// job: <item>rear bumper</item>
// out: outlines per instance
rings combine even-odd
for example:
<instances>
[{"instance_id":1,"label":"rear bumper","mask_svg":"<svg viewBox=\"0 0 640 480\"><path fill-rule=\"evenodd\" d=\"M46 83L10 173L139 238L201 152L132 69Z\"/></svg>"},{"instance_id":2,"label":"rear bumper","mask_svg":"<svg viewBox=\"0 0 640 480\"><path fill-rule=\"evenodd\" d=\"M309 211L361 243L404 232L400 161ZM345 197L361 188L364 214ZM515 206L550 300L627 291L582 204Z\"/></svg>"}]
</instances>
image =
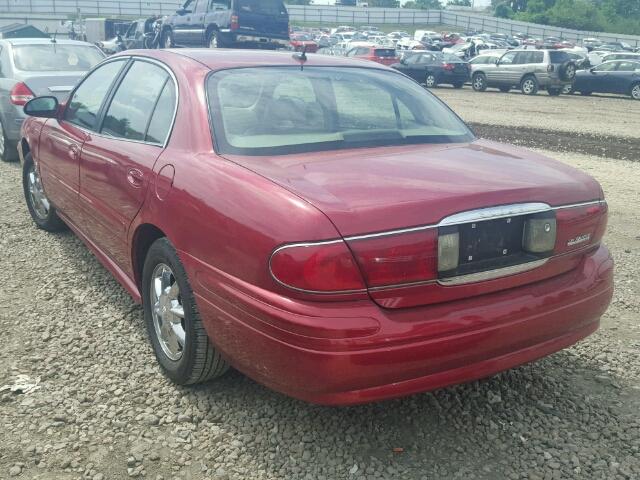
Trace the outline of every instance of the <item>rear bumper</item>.
<instances>
[{"instance_id":1,"label":"rear bumper","mask_svg":"<svg viewBox=\"0 0 640 480\"><path fill-rule=\"evenodd\" d=\"M297 306L287 310L275 300L269 302L248 294L244 286L228 284L228 278L219 281L201 264L191 258L186 258L187 271L197 279L194 288L203 321L213 342L234 367L267 386L297 398L316 403L338 405L356 404L401 396L482 378L547 355L573 344L596 330L612 296L613 263L607 249L602 246L584 259L576 269L548 280L487 295L423 307L389 310L380 308L368 301L298 305L290 299L288 304Z\"/></svg>"},{"instance_id":2,"label":"rear bumper","mask_svg":"<svg viewBox=\"0 0 640 480\"><path fill-rule=\"evenodd\" d=\"M5 112L3 124L5 129L5 135L8 140L14 143L20 139L20 133L21 127L26 117L22 110L22 107L10 106Z\"/></svg>"},{"instance_id":3,"label":"rear bumper","mask_svg":"<svg viewBox=\"0 0 640 480\"><path fill-rule=\"evenodd\" d=\"M256 34L236 33L232 32L229 30L221 30L222 39L226 45L240 46L244 46L248 48L282 48L289 47L290 42L288 37L275 36L267 34L263 35Z\"/></svg>"}]
</instances>

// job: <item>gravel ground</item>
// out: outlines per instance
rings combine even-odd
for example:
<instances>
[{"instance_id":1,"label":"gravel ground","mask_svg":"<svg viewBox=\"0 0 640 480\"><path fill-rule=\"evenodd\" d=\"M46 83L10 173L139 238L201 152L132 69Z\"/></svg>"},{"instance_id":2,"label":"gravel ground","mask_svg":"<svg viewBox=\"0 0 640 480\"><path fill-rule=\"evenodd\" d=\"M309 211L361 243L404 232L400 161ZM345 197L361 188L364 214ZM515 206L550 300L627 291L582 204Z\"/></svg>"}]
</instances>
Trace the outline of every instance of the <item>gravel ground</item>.
<instances>
[{"instance_id":1,"label":"gravel ground","mask_svg":"<svg viewBox=\"0 0 640 480\"><path fill-rule=\"evenodd\" d=\"M639 139L638 122L640 115L640 102L632 100L628 97L608 95L594 95L587 97L579 95L562 95L558 97L550 97L544 90L535 96L526 96L515 90L509 93L504 93L491 89L481 93L473 91L467 84L463 89L458 90L451 88L443 87L431 90L467 121L474 124L527 127L557 132L570 132L575 136L602 136L625 137Z\"/></svg>"},{"instance_id":2,"label":"gravel ground","mask_svg":"<svg viewBox=\"0 0 640 480\"><path fill-rule=\"evenodd\" d=\"M18 164L0 164L0 270L6 273L0 293L0 328L5 332L0 357L0 386L13 383L23 374L41 387L29 394L0 391L0 478L108 480L141 477L156 479L327 479L635 479L640 478L640 323L640 206L637 163L570 153L551 154L596 176L603 183L610 205L610 225L606 240L617 262L615 298L598 332L576 346L540 361L482 381L392 401L350 408L332 408L309 405L277 394L234 372L213 383L194 388L175 387L162 377L147 341L141 310L73 234L50 235L35 229L23 204Z\"/></svg>"}]
</instances>

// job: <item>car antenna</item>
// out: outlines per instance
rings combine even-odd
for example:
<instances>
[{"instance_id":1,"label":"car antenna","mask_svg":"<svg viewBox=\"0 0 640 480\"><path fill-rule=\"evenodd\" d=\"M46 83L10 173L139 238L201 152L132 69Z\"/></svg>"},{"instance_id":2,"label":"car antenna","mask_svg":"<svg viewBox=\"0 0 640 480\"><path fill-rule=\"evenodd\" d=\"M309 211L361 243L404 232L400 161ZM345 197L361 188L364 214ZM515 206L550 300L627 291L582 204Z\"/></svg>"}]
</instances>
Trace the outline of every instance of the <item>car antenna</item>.
<instances>
[{"instance_id":1,"label":"car antenna","mask_svg":"<svg viewBox=\"0 0 640 480\"><path fill-rule=\"evenodd\" d=\"M303 48L302 52L293 54L293 58L299 61L301 67L301 71L303 70L303 66L307 59L306 53L307 45L304 45Z\"/></svg>"}]
</instances>

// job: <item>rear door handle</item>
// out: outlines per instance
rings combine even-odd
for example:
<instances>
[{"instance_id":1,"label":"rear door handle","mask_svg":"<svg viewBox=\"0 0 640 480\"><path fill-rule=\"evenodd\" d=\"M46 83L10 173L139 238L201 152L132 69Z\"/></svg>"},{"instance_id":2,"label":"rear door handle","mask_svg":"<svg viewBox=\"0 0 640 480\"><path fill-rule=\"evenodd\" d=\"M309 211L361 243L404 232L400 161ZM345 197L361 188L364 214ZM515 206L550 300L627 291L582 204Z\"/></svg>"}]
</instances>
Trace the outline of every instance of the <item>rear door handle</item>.
<instances>
[{"instance_id":1,"label":"rear door handle","mask_svg":"<svg viewBox=\"0 0 640 480\"><path fill-rule=\"evenodd\" d=\"M130 168L127 173L127 179L128 183L137 188L141 187L143 183L144 174L138 169Z\"/></svg>"}]
</instances>

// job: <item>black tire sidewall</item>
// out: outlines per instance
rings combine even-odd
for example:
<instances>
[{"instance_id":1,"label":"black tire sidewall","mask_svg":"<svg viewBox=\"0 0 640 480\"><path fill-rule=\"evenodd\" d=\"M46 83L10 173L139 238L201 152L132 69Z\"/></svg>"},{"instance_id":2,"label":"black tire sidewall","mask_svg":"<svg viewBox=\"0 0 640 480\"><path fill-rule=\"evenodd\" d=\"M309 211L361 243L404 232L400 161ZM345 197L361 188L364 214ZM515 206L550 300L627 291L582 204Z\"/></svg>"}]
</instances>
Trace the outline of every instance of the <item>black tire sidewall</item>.
<instances>
[{"instance_id":1,"label":"black tire sidewall","mask_svg":"<svg viewBox=\"0 0 640 480\"><path fill-rule=\"evenodd\" d=\"M184 384L188 383L194 368L195 358L195 337L194 324L196 312L194 297L183 266L179 259L175 250L167 238L160 238L150 248L144 263L142 279L142 286L143 306L145 322L150 340L157 360L167 376L174 382L178 384ZM160 263L164 263L170 267L178 284L183 307L185 314L185 346L180 359L176 361L169 359L163 351L155 330L151 308L151 277L155 268Z\"/></svg>"}]
</instances>

